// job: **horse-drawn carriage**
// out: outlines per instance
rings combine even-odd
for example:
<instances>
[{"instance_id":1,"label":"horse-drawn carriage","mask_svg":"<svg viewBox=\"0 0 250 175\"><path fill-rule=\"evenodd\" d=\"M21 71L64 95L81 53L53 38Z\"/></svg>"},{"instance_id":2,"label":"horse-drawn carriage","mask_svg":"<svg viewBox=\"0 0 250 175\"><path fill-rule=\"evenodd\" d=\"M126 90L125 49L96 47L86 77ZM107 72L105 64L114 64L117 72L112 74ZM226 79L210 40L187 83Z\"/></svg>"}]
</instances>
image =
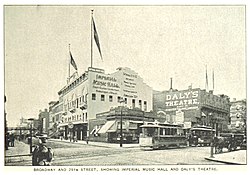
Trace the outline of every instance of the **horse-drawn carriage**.
<instances>
[{"instance_id":1,"label":"horse-drawn carriage","mask_svg":"<svg viewBox=\"0 0 250 175\"><path fill-rule=\"evenodd\" d=\"M235 151L239 146L240 148L244 140L244 134L228 133L221 133L220 136L215 137L213 142L215 149L215 153L219 153L223 152L223 148L226 148L229 152L231 151Z\"/></svg>"}]
</instances>

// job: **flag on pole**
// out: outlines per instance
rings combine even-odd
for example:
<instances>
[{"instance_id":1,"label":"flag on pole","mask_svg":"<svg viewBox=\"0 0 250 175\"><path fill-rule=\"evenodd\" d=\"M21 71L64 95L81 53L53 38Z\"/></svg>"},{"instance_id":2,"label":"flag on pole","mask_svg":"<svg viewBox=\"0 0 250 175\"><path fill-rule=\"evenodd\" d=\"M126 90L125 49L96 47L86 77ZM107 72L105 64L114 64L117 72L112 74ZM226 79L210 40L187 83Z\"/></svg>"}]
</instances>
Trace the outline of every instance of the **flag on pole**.
<instances>
[{"instance_id":1,"label":"flag on pole","mask_svg":"<svg viewBox=\"0 0 250 175\"><path fill-rule=\"evenodd\" d=\"M92 18L93 26L94 34L94 38L99 51L101 58L102 60L102 56L101 49L99 39L97 31L94 20L93 16Z\"/></svg>"},{"instance_id":2,"label":"flag on pole","mask_svg":"<svg viewBox=\"0 0 250 175\"><path fill-rule=\"evenodd\" d=\"M77 70L77 66L70 51L69 50L70 56L70 61L71 65L76 69L74 70Z\"/></svg>"}]
</instances>

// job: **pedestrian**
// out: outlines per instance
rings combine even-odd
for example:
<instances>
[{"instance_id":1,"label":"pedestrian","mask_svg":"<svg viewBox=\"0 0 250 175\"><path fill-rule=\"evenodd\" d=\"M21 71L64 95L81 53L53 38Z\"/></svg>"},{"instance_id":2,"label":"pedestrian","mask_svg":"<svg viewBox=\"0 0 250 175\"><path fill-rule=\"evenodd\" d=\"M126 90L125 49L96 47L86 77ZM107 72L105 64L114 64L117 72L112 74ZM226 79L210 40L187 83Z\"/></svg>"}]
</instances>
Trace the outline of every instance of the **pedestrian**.
<instances>
[{"instance_id":1,"label":"pedestrian","mask_svg":"<svg viewBox=\"0 0 250 175\"><path fill-rule=\"evenodd\" d=\"M11 133L10 138L11 147L14 147L15 137L13 133L12 135Z\"/></svg>"},{"instance_id":2,"label":"pedestrian","mask_svg":"<svg viewBox=\"0 0 250 175\"><path fill-rule=\"evenodd\" d=\"M69 133L67 136L71 143L71 135Z\"/></svg>"},{"instance_id":3,"label":"pedestrian","mask_svg":"<svg viewBox=\"0 0 250 175\"><path fill-rule=\"evenodd\" d=\"M63 135L62 136L61 134L60 139L63 140Z\"/></svg>"},{"instance_id":4,"label":"pedestrian","mask_svg":"<svg viewBox=\"0 0 250 175\"><path fill-rule=\"evenodd\" d=\"M39 144L37 145L36 146L32 154L32 165L35 166L49 166L51 165L54 154L52 148L48 147L47 146L47 137L45 136L40 136L39 139Z\"/></svg>"},{"instance_id":5,"label":"pedestrian","mask_svg":"<svg viewBox=\"0 0 250 175\"><path fill-rule=\"evenodd\" d=\"M11 147L10 136L11 138L10 133L8 133L7 138L8 147Z\"/></svg>"},{"instance_id":6,"label":"pedestrian","mask_svg":"<svg viewBox=\"0 0 250 175\"><path fill-rule=\"evenodd\" d=\"M87 145L89 143L89 139L87 135L86 140Z\"/></svg>"},{"instance_id":7,"label":"pedestrian","mask_svg":"<svg viewBox=\"0 0 250 175\"><path fill-rule=\"evenodd\" d=\"M6 133L5 136L5 150L8 150L9 144L9 133Z\"/></svg>"},{"instance_id":8,"label":"pedestrian","mask_svg":"<svg viewBox=\"0 0 250 175\"><path fill-rule=\"evenodd\" d=\"M77 137L75 135L73 138L74 143L75 142L77 142Z\"/></svg>"}]
</instances>

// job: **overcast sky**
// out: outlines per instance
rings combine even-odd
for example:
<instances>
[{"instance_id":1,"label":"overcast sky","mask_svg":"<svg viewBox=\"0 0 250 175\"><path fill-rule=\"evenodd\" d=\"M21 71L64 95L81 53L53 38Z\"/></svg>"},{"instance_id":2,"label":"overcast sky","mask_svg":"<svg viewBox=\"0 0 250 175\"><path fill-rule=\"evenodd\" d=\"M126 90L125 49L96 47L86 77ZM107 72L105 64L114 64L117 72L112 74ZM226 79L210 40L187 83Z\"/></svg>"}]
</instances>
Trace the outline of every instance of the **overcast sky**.
<instances>
[{"instance_id":1,"label":"overcast sky","mask_svg":"<svg viewBox=\"0 0 250 175\"><path fill-rule=\"evenodd\" d=\"M90 6L5 6L4 11L5 67L5 94L7 98L6 108L8 125L12 126L18 124L20 117L28 118L33 117L37 118L40 109L48 108L48 102L58 100L57 92L65 86L68 74L68 65L69 61L68 44L71 43L71 51L81 75L90 65L90 23L91 9L94 9L94 17L100 41L103 59L100 58L96 45L94 45L94 67L103 68L106 73L114 73L118 67L128 67L134 70L143 78L144 82L156 90L168 90L170 86L170 77L173 77L173 88L180 90L186 89L191 83L194 88L205 88L205 68L207 64L209 83L209 88L212 89L212 70L214 70L215 78L215 94L225 94L232 98L242 99L246 98L246 89L245 6Z\"/></svg>"}]
</instances>

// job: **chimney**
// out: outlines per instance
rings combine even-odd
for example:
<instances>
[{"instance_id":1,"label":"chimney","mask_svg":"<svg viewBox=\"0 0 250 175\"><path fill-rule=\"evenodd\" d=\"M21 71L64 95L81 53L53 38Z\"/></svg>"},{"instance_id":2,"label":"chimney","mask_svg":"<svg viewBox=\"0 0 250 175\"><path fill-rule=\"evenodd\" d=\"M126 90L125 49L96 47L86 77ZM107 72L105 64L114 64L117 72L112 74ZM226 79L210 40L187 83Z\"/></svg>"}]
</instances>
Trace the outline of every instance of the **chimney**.
<instances>
[{"instance_id":1,"label":"chimney","mask_svg":"<svg viewBox=\"0 0 250 175\"><path fill-rule=\"evenodd\" d=\"M192 88L192 84L188 86L188 89L191 90Z\"/></svg>"},{"instance_id":2,"label":"chimney","mask_svg":"<svg viewBox=\"0 0 250 175\"><path fill-rule=\"evenodd\" d=\"M172 76L170 79L170 90L173 90L172 85Z\"/></svg>"}]
</instances>

